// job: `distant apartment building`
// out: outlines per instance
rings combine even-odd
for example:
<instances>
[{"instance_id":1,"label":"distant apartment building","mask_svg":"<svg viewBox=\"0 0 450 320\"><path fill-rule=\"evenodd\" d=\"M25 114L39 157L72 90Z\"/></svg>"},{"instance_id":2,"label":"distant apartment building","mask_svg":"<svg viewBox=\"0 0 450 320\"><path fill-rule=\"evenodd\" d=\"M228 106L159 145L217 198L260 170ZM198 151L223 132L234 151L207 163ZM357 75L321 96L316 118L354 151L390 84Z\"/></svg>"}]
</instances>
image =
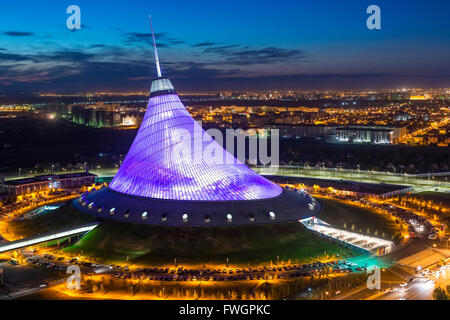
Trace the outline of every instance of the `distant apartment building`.
<instances>
[{"instance_id":1,"label":"distant apartment building","mask_svg":"<svg viewBox=\"0 0 450 320\"><path fill-rule=\"evenodd\" d=\"M276 124L298 125L303 124L312 123L319 118L319 113L317 112L312 112L290 111L282 111L284 112L280 112L273 114L273 123Z\"/></svg>"},{"instance_id":2,"label":"distant apartment building","mask_svg":"<svg viewBox=\"0 0 450 320\"><path fill-rule=\"evenodd\" d=\"M394 143L395 143L399 142L402 138L406 136L408 132L406 127L404 126L394 126L392 127L393 133L393 139Z\"/></svg>"},{"instance_id":3,"label":"distant apartment building","mask_svg":"<svg viewBox=\"0 0 450 320\"><path fill-rule=\"evenodd\" d=\"M396 121L407 121L413 119L414 117L413 115L403 112L399 112L395 114L394 119Z\"/></svg>"},{"instance_id":4,"label":"distant apartment building","mask_svg":"<svg viewBox=\"0 0 450 320\"><path fill-rule=\"evenodd\" d=\"M306 139L317 139L330 140L334 138L336 134L336 127L332 126L320 125L288 125L284 124L282 125L270 125L265 127L269 132L273 129L279 129L279 134L281 139L293 139L297 140Z\"/></svg>"},{"instance_id":5,"label":"distant apartment building","mask_svg":"<svg viewBox=\"0 0 450 320\"><path fill-rule=\"evenodd\" d=\"M386 144L390 144L397 143L402 136L406 135L406 127L388 127L366 126L351 126L349 127L340 127L336 128L336 138L338 142L350 142L363 143Z\"/></svg>"},{"instance_id":6,"label":"distant apartment building","mask_svg":"<svg viewBox=\"0 0 450 320\"><path fill-rule=\"evenodd\" d=\"M143 117L143 113L138 111L137 109L133 109L117 106L106 106L101 104L93 106L79 105L75 105L71 107L71 115L72 121L78 124L96 127L130 126L138 126L142 121Z\"/></svg>"},{"instance_id":7,"label":"distant apartment building","mask_svg":"<svg viewBox=\"0 0 450 320\"><path fill-rule=\"evenodd\" d=\"M409 100L410 98L410 93L408 92L390 92L392 93L388 93L388 100L393 101Z\"/></svg>"}]
</instances>

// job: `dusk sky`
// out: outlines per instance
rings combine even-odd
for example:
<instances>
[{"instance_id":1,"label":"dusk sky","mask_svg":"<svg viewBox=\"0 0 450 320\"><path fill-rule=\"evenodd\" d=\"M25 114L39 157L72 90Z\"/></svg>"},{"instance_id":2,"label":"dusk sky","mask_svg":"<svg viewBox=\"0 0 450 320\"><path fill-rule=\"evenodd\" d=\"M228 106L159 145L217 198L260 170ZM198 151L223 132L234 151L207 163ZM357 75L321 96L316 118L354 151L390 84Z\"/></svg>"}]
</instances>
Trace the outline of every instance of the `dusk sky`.
<instances>
[{"instance_id":1,"label":"dusk sky","mask_svg":"<svg viewBox=\"0 0 450 320\"><path fill-rule=\"evenodd\" d=\"M148 14L152 15L162 67L163 75L170 77L179 92L196 90L201 91L228 89L308 89L434 87L450 87L450 0L398 0L354 1L350 0L286 1L245 1L241 0L215 1L145 1L139 0L117 1L52 0L30 1L19 0L0 2L0 93L17 92L88 92L104 90L149 90L150 80L156 76L151 41ZM66 28L66 8L74 3L81 8L82 30L71 31ZM381 8L381 30L368 30L366 8L374 3Z\"/></svg>"}]
</instances>

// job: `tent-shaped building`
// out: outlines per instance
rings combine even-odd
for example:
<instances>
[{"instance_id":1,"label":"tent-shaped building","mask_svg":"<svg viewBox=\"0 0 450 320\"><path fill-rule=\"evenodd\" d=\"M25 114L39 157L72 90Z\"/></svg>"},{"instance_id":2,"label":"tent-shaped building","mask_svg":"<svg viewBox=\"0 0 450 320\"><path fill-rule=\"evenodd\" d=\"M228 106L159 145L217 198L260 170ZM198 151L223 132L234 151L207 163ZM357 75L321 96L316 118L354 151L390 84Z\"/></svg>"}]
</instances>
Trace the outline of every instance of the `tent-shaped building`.
<instances>
[{"instance_id":1,"label":"tent-shaped building","mask_svg":"<svg viewBox=\"0 0 450 320\"><path fill-rule=\"evenodd\" d=\"M209 136L191 116L182 103L169 79L162 77L155 44L154 49L158 78L152 81L149 100L145 116L132 145L118 171L109 186L88 194L84 194L74 201L74 205L80 210L107 219L162 225L217 226L282 222L302 219L316 214L321 206L307 194L284 190L276 184L261 176L236 159Z\"/></svg>"}]
</instances>

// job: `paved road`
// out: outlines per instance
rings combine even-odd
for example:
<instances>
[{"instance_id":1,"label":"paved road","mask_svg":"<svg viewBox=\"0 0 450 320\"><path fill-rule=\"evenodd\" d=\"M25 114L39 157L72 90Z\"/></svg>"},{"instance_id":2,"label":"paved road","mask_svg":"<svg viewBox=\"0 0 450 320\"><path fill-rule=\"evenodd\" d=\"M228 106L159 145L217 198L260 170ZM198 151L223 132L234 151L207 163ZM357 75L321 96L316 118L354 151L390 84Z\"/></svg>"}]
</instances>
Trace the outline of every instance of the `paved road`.
<instances>
[{"instance_id":1,"label":"paved road","mask_svg":"<svg viewBox=\"0 0 450 320\"><path fill-rule=\"evenodd\" d=\"M8 263L2 263L0 266L4 271L4 287L0 287L0 300L11 299L37 292L48 287L48 284L58 279L57 277L48 273L29 266L19 265L14 266Z\"/></svg>"},{"instance_id":2,"label":"paved road","mask_svg":"<svg viewBox=\"0 0 450 320\"><path fill-rule=\"evenodd\" d=\"M418 279L404 287L397 290L395 292L387 293L376 298L376 300L432 300L435 287L440 287L444 289L450 284L450 271L447 271L445 275L441 275L436 279L434 281L429 279L424 280Z\"/></svg>"}]
</instances>

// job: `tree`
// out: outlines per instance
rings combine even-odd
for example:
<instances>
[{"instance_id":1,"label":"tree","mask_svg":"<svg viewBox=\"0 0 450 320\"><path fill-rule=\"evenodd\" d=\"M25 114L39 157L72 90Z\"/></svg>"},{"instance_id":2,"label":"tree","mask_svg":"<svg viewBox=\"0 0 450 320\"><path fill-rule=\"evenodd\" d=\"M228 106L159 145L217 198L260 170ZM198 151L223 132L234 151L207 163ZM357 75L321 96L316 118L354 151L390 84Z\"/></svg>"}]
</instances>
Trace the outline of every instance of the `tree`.
<instances>
[{"instance_id":1,"label":"tree","mask_svg":"<svg viewBox=\"0 0 450 320\"><path fill-rule=\"evenodd\" d=\"M437 287L439 288L434 289L433 294L433 299L436 300L448 300L448 297L444 290L441 287Z\"/></svg>"}]
</instances>

